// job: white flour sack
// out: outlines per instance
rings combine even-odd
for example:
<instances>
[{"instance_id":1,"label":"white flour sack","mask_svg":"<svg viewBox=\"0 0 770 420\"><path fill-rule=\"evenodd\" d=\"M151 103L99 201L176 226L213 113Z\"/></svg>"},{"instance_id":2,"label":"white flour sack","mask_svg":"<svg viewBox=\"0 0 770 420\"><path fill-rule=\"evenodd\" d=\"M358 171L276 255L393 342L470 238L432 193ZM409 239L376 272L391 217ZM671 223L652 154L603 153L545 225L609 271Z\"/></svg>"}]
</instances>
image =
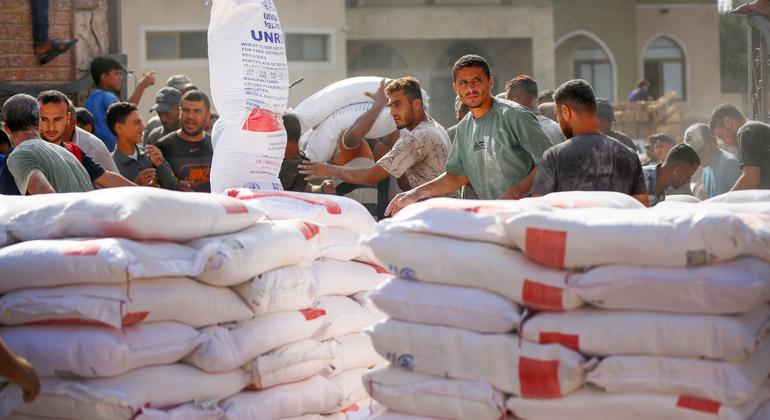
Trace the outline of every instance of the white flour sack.
<instances>
[{"instance_id":1,"label":"white flour sack","mask_svg":"<svg viewBox=\"0 0 770 420\"><path fill-rule=\"evenodd\" d=\"M341 390L327 379L319 376L314 376L303 381L289 384L281 385L257 392L251 391L245 391L223 401L221 405L225 410L229 419L272 420L293 417L311 413L321 413L334 408L344 397Z\"/></svg>"},{"instance_id":2,"label":"white flour sack","mask_svg":"<svg viewBox=\"0 0 770 420\"><path fill-rule=\"evenodd\" d=\"M376 325L370 333L376 350L394 365L426 374L454 378L485 381L502 391L530 398L557 398L574 390L584 383L584 358L573 350L557 345L541 345L519 340L514 334L481 334L463 329L409 323L393 320L388 320Z\"/></svg>"},{"instance_id":3,"label":"white flour sack","mask_svg":"<svg viewBox=\"0 0 770 420\"><path fill-rule=\"evenodd\" d=\"M320 297L314 307L316 311L320 310L326 314L327 327L319 333L319 339L324 340L349 334L362 331L376 323L377 319L373 313L356 301L347 297L341 296Z\"/></svg>"},{"instance_id":4,"label":"white flour sack","mask_svg":"<svg viewBox=\"0 0 770 420\"><path fill-rule=\"evenodd\" d=\"M217 405L210 401L186 404L167 410L159 410L150 408L142 409L140 413L134 420L221 420L225 419L225 411Z\"/></svg>"},{"instance_id":5,"label":"white flour sack","mask_svg":"<svg viewBox=\"0 0 770 420\"><path fill-rule=\"evenodd\" d=\"M759 347L745 359L735 363L656 356L613 356L603 359L595 369L588 373L587 381L610 392L627 393L646 392L693 396L712 400L729 405L745 404L759 390L770 374L770 340L763 340Z\"/></svg>"},{"instance_id":6,"label":"white flour sack","mask_svg":"<svg viewBox=\"0 0 770 420\"><path fill-rule=\"evenodd\" d=\"M332 384L336 386L341 391L344 398L337 403L336 407L325 410L324 414L331 414L343 412L347 409L356 408L356 404L368 398L368 395L362 382L363 375L370 371L366 368L357 368L345 371L328 378Z\"/></svg>"},{"instance_id":7,"label":"white flour sack","mask_svg":"<svg viewBox=\"0 0 770 420\"><path fill-rule=\"evenodd\" d=\"M767 280L770 272L770 263L752 257L746 257L723 263L702 267L686 268L665 268L612 265L602 266L571 276L568 282L567 288L590 304L607 309L648 310L681 313L722 314L747 312L761 303L770 301L770 284Z\"/></svg>"},{"instance_id":8,"label":"white flour sack","mask_svg":"<svg viewBox=\"0 0 770 420\"><path fill-rule=\"evenodd\" d=\"M177 321L196 328L222 323L247 320L254 316L247 306L231 289L209 286L187 278L167 278L132 280L130 284L104 285L83 285L21 290L4 295L0 300L0 324L9 325L32 324L83 324L106 325L117 329L141 323L164 321Z\"/></svg>"},{"instance_id":9,"label":"white flour sack","mask_svg":"<svg viewBox=\"0 0 770 420\"><path fill-rule=\"evenodd\" d=\"M199 250L173 243L149 242L137 242L125 239L103 238L105 239L81 239L35 240L15 244L0 249L0 293L21 289L46 287L77 284L117 284L140 278L187 275L195 275L201 272L212 250L211 248Z\"/></svg>"},{"instance_id":10,"label":"white flour sack","mask_svg":"<svg viewBox=\"0 0 770 420\"><path fill-rule=\"evenodd\" d=\"M518 418L530 420L607 420L630 419L689 420L766 420L757 409L766 400L770 397L770 387L766 384L760 391L744 404L737 406L723 405L717 402L695 397L672 394L630 393L608 393L587 387L559 399L531 399L512 397L506 403L507 408Z\"/></svg>"},{"instance_id":11,"label":"white flour sack","mask_svg":"<svg viewBox=\"0 0 770 420\"><path fill-rule=\"evenodd\" d=\"M365 333L356 333L330 339L323 343L331 345L335 356L334 360L326 368L327 374L331 375L348 370L359 368L369 368L379 365L387 364L387 360L383 359L374 349L371 338Z\"/></svg>"},{"instance_id":12,"label":"white flour sack","mask_svg":"<svg viewBox=\"0 0 770 420\"><path fill-rule=\"evenodd\" d=\"M373 93L377 91L383 78L372 76L363 76L344 79L331 84L320 90L304 100L295 108L294 112L302 124L307 127L315 127L336 111L348 105L373 101L365 93L369 92Z\"/></svg>"},{"instance_id":13,"label":"white flour sack","mask_svg":"<svg viewBox=\"0 0 770 420\"><path fill-rule=\"evenodd\" d=\"M317 126L313 130L309 137L304 138L305 144L300 144L300 147L311 161L318 161L325 162L332 158L337 148L340 136L354 124L358 118L368 111L372 106L372 102L363 102L344 106L334 112ZM370 130L365 134L365 138L380 138L398 130L387 107L381 111Z\"/></svg>"},{"instance_id":14,"label":"white flour sack","mask_svg":"<svg viewBox=\"0 0 770 420\"><path fill-rule=\"evenodd\" d=\"M582 308L565 313L539 312L523 324L519 333L525 339L542 344L557 343L590 356L627 355L655 355L691 358L702 358L738 361L753 352L770 327L770 306L764 303L748 314L734 315L702 315L672 314L653 312L610 311L588 308Z\"/></svg>"},{"instance_id":15,"label":"white flour sack","mask_svg":"<svg viewBox=\"0 0 770 420\"><path fill-rule=\"evenodd\" d=\"M260 274L250 281L237 286L233 288L249 306L256 316L272 313L287 311L298 311L312 306L317 296L317 287L310 263L283 267Z\"/></svg>"},{"instance_id":16,"label":"white flour sack","mask_svg":"<svg viewBox=\"0 0 770 420\"><path fill-rule=\"evenodd\" d=\"M520 252L498 245L480 242L472 242L414 233L386 232L369 238L366 244L374 254L393 274L405 279L416 279L428 282L482 289L499 294L517 303L534 309L553 310L569 310L582 306L583 300L565 287L570 273L534 263Z\"/></svg>"},{"instance_id":17,"label":"white flour sack","mask_svg":"<svg viewBox=\"0 0 770 420\"><path fill-rule=\"evenodd\" d=\"M376 224L375 220L364 206L356 201L346 197L320 194L280 191L256 191L240 188L226 190L226 195L243 201L245 205L264 212L271 219L301 219L312 220L330 227L341 227L362 235L368 235L372 232Z\"/></svg>"},{"instance_id":18,"label":"white flour sack","mask_svg":"<svg viewBox=\"0 0 770 420\"><path fill-rule=\"evenodd\" d=\"M342 261L350 261L361 255L363 252L360 235L352 231L343 228L335 227L328 228L328 233L322 242L320 253L321 257Z\"/></svg>"},{"instance_id":19,"label":"white flour sack","mask_svg":"<svg viewBox=\"0 0 770 420\"><path fill-rule=\"evenodd\" d=\"M505 412L503 405L503 395L486 382L444 378L431 376L392 367L382 367L364 375L363 382L368 393L378 402L393 410L409 414L459 420L472 419L485 419L494 420L502 418Z\"/></svg>"},{"instance_id":20,"label":"white flour sack","mask_svg":"<svg viewBox=\"0 0 770 420\"><path fill-rule=\"evenodd\" d=\"M485 333L503 333L515 330L521 318L521 309L513 302L499 295L480 289L433 284L401 279L393 279L371 292L370 297L378 308L392 318L409 322L449 326Z\"/></svg>"},{"instance_id":21,"label":"white flour sack","mask_svg":"<svg viewBox=\"0 0 770 420\"><path fill-rule=\"evenodd\" d=\"M246 206L238 200L215 194L181 192L152 188L124 187L102 189L85 193L57 194L12 217L8 223L8 230L19 240L49 239L71 237L118 237L139 240L156 240L176 242L188 241L200 237L235 232L251 225L263 218L264 213L257 209Z\"/></svg>"},{"instance_id":22,"label":"white flour sack","mask_svg":"<svg viewBox=\"0 0 770 420\"><path fill-rule=\"evenodd\" d=\"M562 209L597 208L638 209L643 209L644 205L640 202L629 195L616 192L600 191L567 191L550 193L545 196L521 199L524 202L534 202L547 205L555 208Z\"/></svg>"},{"instance_id":23,"label":"white flour sack","mask_svg":"<svg viewBox=\"0 0 770 420\"><path fill-rule=\"evenodd\" d=\"M37 374L41 376L86 377L110 377L141 367L174 363L185 356L202 342L204 337L191 327L176 323L155 323L128 327L123 331L103 327L54 326L0 327L0 338L18 355L27 359L34 367Z\"/></svg>"},{"instance_id":24,"label":"white flour sack","mask_svg":"<svg viewBox=\"0 0 770 420\"><path fill-rule=\"evenodd\" d=\"M242 283L260 274L280 267L298 264L304 261L311 261L317 256L322 242L326 236L327 227L307 220L290 220L258 223L251 227L236 233L198 239L187 243L188 246L201 250L213 249L203 272L194 277L205 283L217 286L230 286Z\"/></svg>"},{"instance_id":25,"label":"white flour sack","mask_svg":"<svg viewBox=\"0 0 770 420\"><path fill-rule=\"evenodd\" d=\"M195 368L180 364L135 369L118 377L84 380L72 380L49 378L41 379L41 392L34 401L19 408L18 412L29 415L50 416L53 412L58 418L79 420L83 419L132 419L142 408L155 408L162 409L196 401L209 401L213 404L238 392L246 385L246 373L239 369L224 373L216 374L205 373Z\"/></svg>"},{"instance_id":26,"label":"white flour sack","mask_svg":"<svg viewBox=\"0 0 770 420\"><path fill-rule=\"evenodd\" d=\"M371 290L393 277L386 269L375 264L364 263L355 261L343 261L327 259L313 261L312 272L317 284L317 296L330 296L335 295L350 296L360 292Z\"/></svg>"},{"instance_id":27,"label":"white flour sack","mask_svg":"<svg viewBox=\"0 0 770 420\"><path fill-rule=\"evenodd\" d=\"M737 191L733 191L713 197L703 201L704 205L715 203L745 203L770 202L770 191L766 190L741 190Z\"/></svg>"},{"instance_id":28,"label":"white flour sack","mask_svg":"<svg viewBox=\"0 0 770 420\"><path fill-rule=\"evenodd\" d=\"M287 345L260 356L243 366L250 378L249 388L255 390L268 388L277 385L300 381L323 372L333 361L335 356L333 347L331 343L323 343L316 340L309 339Z\"/></svg>"},{"instance_id":29,"label":"white flour sack","mask_svg":"<svg viewBox=\"0 0 770 420\"><path fill-rule=\"evenodd\" d=\"M204 328L202 332L207 334L207 340L184 360L185 361L208 372L222 372L240 367L259 356L272 350L290 343L310 338L326 325L327 320L325 311L318 309L287 312L265 315L248 321Z\"/></svg>"},{"instance_id":30,"label":"white flour sack","mask_svg":"<svg viewBox=\"0 0 770 420\"><path fill-rule=\"evenodd\" d=\"M509 236L529 258L542 264L558 268L577 268L608 264L644 265L670 267L690 267L716 263L730 260L752 251L763 254L769 254L770 250L759 250L752 246L756 241L756 233L739 217L729 212L697 207L697 211L673 208L666 212L658 212L648 209L631 210L605 209L579 209L564 211L522 213L511 217L505 223L505 228ZM755 255L762 258L770 255Z\"/></svg>"}]
</instances>

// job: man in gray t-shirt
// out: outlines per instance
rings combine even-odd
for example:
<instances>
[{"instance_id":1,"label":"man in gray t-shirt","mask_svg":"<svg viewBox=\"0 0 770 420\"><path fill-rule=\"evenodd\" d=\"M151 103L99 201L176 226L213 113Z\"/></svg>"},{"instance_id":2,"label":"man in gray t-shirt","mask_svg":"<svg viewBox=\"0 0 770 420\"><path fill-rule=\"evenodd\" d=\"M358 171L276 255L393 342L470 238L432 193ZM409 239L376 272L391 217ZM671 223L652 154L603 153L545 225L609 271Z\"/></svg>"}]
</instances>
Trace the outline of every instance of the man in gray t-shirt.
<instances>
[{"instance_id":1,"label":"man in gray t-shirt","mask_svg":"<svg viewBox=\"0 0 770 420\"><path fill-rule=\"evenodd\" d=\"M568 140L547 150L536 174L532 190L534 197L560 191L614 191L631 195L647 206L648 200L643 170L638 156L624 145L600 132L596 122L596 101L591 87L584 80L572 80L562 85L554 94L559 123Z\"/></svg>"}]
</instances>

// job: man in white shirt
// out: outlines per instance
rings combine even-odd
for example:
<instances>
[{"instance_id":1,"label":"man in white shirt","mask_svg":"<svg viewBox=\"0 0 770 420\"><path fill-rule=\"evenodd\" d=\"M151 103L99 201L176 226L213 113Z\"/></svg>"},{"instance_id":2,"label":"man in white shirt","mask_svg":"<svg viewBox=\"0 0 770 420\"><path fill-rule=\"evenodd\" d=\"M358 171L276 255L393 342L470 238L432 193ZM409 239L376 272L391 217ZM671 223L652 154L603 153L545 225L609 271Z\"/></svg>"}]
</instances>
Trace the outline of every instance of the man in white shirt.
<instances>
[{"instance_id":1,"label":"man in white shirt","mask_svg":"<svg viewBox=\"0 0 770 420\"><path fill-rule=\"evenodd\" d=\"M115 173L119 173L111 154L104 143L99 138L77 126L77 121L76 110L71 101L68 101L68 115L69 121L64 136L64 141L70 142L76 145L95 161L107 170Z\"/></svg>"}]
</instances>

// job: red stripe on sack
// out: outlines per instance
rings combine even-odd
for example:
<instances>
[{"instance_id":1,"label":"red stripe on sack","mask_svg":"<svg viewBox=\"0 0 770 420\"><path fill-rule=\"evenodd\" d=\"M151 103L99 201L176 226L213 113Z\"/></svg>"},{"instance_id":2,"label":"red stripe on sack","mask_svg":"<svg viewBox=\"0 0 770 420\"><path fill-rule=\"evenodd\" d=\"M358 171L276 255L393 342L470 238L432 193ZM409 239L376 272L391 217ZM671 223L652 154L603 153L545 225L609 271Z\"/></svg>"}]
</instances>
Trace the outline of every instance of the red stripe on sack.
<instances>
[{"instance_id":1,"label":"red stripe on sack","mask_svg":"<svg viewBox=\"0 0 770 420\"><path fill-rule=\"evenodd\" d=\"M525 278L522 290L522 298L526 306L533 309L557 311L564 311L562 303L563 297L563 289L558 287L543 284Z\"/></svg>"},{"instance_id":2,"label":"red stripe on sack","mask_svg":"<svg viewBox=\"0 0 770 420\"><path fill-rule=\"evenodd\" d=\"M149 315L149 311L141 311L139 312L135 312L129 313L124 315L122 319L122 323L124 327L138 324L144 321Z\"/></svg>"},{"instance_id":3,"label":"red stripe on sack","mask_svg":"<svg viewBox=\"0 0 770 420\"><path fill-rule=\"evenodd\" d=\"M75 319L69 318L67 319L60 319L42 320L25 323L20 325L44 325L42 326L49 325L53 326L57 325L80 326L90 326L107 327L114 328L114 327L106 323L99 321L93 320L79 319Z\"/></svg>"},{"instance_id":4,"label":"red stripe on sack","mask_svg":"<svg viewBox=\"0 0 770 420\"><path fill-rule=\"evenodd\" d=\"M343 213L340 205L333 200L319 199L303 196L299 193L294 194L285 192L277 192L273 191L269 192L261 192L253 191L246 193L241 190L234 189L227 191L228 196L242 200L251 200L261 198L279 197L284 198L289 198L301 201L313 205L324 206L328 214L336 215L340 215Z\"/></svg>"},{"instance_id":5,"label":"red stripe on sack","mask_svg":"<svg viewBox=\"0 0 770 420\"><path fill-rule=\"evenodd\" d=\"M300 310L300 312L304 317L306 321L310 321L321 317L326 315L326 311L323 309L303 309L305 310Z\"/></svg>"},{"instance_id":6,"label":"red stripe on sack","mask_svg":"<svg viewBox=\"0 0 770 420\"><path fill-rule=\"evenodd\" d=\"M232 200L226 197L219 195L215 195L217 201L222 205L225 210L226 214L248 214L248 209L245 205L241 203L236 200Z\"/></svg>"},{"instance_id":7,"label":"red stripe on sack","mask_svg":"<svg viewBox=\"0 0 770 420\"><path fill-rule=\"evenodd\" d=\"M566 249L567 232L534 228L526 228L525 253L530 259L545 265L558 268L564 268Z\"/></svg>"},{"instance_id":8,"label":"red stripe on sack","mask_svg":"<svg viewBox=\"0 0 770 420\"><path fill-rule=\"evenodd\" d=\"M518 366L519 372L520 392L520 396L526 398L556 398L561 396L561 391L559 381L559 368L560 364L559 360L543 361L520 356Z\"/></svg>"},{"instance_id":9,"label":"red stripe on sack","mask_svg":"<svg viewBox=\"0 0 770 420\"><path fill-rule=\"evenodd\" d=\"M316 224L311 222L298 220L295 222L297 227L302 233L305 239L305 240L309 241L320 233L320 227Z\"/></svg>"},{"instance_id":10,"label":"red stripe on sack","mask_svg":"<svg viewBox=\"0 0 770 420\"><path fill-rule=\"evenodd\" d=\"M93 256L97 255L100 249L100 245L99 241L84 241L73 245L69 247L63 251L63 255L84 256Z\"/></svg>"},{"instance_id":11,"label":"red stripe on sack","mask_svg":"<svg viewBox=\"0 0 770 420\"><path fill-rule=\"evenodd\" d=\"M565 334L557 332L540 332L539 337L539 344L559 344L563 346L574 350L579 352L579 336L574 334Z\"/></svg>"},{"instance_id":12,"label":"red stripe on sack","mask_svg":"<svg viewBox=\"0 0 770 420\"><path fill-rule=\"evenodd\" d=\"M681 408L713 414L718 414L721 404L715 401L710 400L696 397L686 396L680 396L677 402L677 407Z\"/></svg>"},{"instance_id":13,"label":"red stripe on sack","mask_svg":"<svg viewBox=\"0 0 770 420\"><path fill-rule=\"evenodd\" d=\"M367 265L371 267L375 270L377 274L393 274L388 271L388 270L381 266L370 262L360 261L355 261L366 265Z\"/></svg>"},{"instance_id":14,"label":"red stripe on sack","mask_svg":"<svg viewBox=\"0 0 770 420\"><path fill-rule=\"evenodd\" d=\"M354 404L348 407L341 410L341 413L345 413L354 412L354 413L360 411L360 405L359 407L358 403L354 403Z\"/></svg>"}]
</instances>

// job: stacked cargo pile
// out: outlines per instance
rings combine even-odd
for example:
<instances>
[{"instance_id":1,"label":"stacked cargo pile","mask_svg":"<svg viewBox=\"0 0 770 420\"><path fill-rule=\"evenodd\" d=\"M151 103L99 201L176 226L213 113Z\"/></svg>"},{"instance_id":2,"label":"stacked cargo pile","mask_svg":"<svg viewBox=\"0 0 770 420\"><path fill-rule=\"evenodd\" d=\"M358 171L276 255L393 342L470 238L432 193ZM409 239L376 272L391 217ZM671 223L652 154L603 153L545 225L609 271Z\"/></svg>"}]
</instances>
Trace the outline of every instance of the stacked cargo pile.
<instances>
[{"instance_id":1,"label":"stacked cargo pile","mask_svg":"<svg viewBox=\"0 0 770 420\"><path fill-rule=\"evenodd\" d=\"M392 410L415 415L449 418L498 418L507 411L522 419L595 419L640 418L729 419L762 418L770 392L770 342L766 336L770 314L770 199L755 194L734 194L697 204L684 203L659 209L645 209L629 197L611 193L562 193L510 203L433 200L407 207L367 242L376 257L401 278L378 288L371 298L391 318L372 329L375 350L390 360L392 366L367 374L367 387L373 398Z\"/></svg>"},{"instance_id":2,"label":"stacked cargo pile","mask_svg":"<svg viewBox=\"0 0 770 420\"><path fill-rule=\"evenodd\" d=\"M654 101L644 102L622 102L614 104L615 118L614 128L636 139L645 139L653 134L660 133L668 134L677 139L690 123L684 120L678 105L677 92L670 92Z\"/></svg>"},{"instance_id":3,"label":"stacked cargo pile","mask_svg":"<svg viewBox=\"0 0 770 420\"><path fill-rule=\"evenodd\" d=\"M358 410L356 403L367 397L360 379L365 370L380 361L363 330L378 319L364 305L346 297L370 290L383 280L382 270L370 264L317 258L347 246L349 255L360 253L360 244L328 241L330 228L320 223L284 216L301 213L295 206L282 213L280 203L262 203L216 195L172 192L147 188L126 188L45 197L20 197L4 201L0 213L0 239L8 245L0 249L0 317L0 336L17 354L30 360L43 381L41 395L32 403L16 407L20 393L10 385L3 389L1 409L21 415L52 416L59 418L131 418L139 414L148 418L275 418ZM375 224L362 205L343 198L335 198L338 219L357 220L362 231ZM320 206L306 205L305 215ZM356 219L355 213L369 217Z\"/></svg>"}]
</instances>

